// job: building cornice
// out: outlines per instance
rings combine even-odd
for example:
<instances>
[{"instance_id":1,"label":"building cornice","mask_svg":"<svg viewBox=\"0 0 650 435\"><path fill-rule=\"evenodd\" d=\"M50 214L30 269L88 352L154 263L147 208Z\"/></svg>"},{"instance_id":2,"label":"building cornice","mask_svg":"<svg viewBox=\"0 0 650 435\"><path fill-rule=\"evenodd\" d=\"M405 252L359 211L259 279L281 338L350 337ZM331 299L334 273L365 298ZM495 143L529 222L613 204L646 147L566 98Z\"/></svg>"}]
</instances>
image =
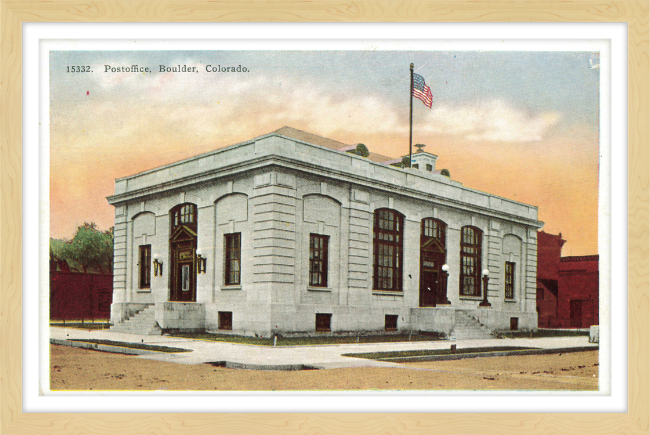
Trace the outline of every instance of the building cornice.
<instances>
[{"instance_id":1,"label":"building cornice","mask_svg":"<svg viewBox=\"0 0 650 435\"><path fill-rule=\"evenodd\" d=\"M321 146L271 133L248 141L168 165L116 180L116 194L108 197L108 202L115 206L152 196L183 189L224 178L242 175L261 168L274 167L328 178L333 181L349 183L359 187L376 189L387 193L434 202L438 204L488 216L514 221L539 228L543 225L537 218L537 207L465 187L444 177L401 169L370 161L362 157L329 149ZM302 150L296 148L307 147Z\"/></svg>"}]
</instances>

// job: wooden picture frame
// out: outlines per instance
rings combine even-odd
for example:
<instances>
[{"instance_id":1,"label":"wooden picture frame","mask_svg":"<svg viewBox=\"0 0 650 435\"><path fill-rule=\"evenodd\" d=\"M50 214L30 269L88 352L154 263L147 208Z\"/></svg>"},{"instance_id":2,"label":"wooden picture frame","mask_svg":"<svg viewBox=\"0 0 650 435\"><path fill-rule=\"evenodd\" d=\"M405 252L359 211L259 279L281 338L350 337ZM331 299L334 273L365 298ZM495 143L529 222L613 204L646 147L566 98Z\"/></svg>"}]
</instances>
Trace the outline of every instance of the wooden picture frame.
<instances>
[{"instance_id":1,"label":"wooden picture frame","mask_svg":"<svg viewBox=\"0 0 650 435\"><path fill-rule=\"evenodd\" d=\"M592 435L617 433L650 434L649 410L650 374L648 233L649 97L649 7L647 1L524 1L518 2L420 1L251 1L0 1L0 68L0 101L2 114L0 128L1 253L0 334L0 434L143 433L190 434L217 433L276 434L331 433L465 434L469 433L496 434L588 433ZM628 26L628 225L628 412L622 413L401 414L120 414L24 413L22 389L22 220L22 24L30 22L171 22L191 22L625 22Z\"/></svg>"}]
</instances>

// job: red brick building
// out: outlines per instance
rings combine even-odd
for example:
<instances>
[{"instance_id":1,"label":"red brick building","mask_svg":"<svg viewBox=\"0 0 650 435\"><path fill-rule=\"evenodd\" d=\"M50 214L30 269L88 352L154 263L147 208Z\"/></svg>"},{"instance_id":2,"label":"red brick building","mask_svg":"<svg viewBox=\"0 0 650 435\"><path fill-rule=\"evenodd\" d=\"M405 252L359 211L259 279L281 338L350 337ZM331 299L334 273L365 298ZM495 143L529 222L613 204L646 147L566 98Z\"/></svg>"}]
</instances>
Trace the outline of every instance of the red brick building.
<instances>
[{"instance_id":1,"label":"red brick building","mask_svg":"<svg viewBox=\"0 0 650 435\"><path fill-rule=\"evenodd\" d=\"M537 304L538 324L539 328L586 328L598 324L599 308L599 286L598 255L561 257L561 249L565 242L560 235L554 235L539 231L538 236Z\"/></svg>"},{"instance_id":2,"label":"red brick building","mask_svg":"<svg viewBox=\"0 0 650 435\"><path fill-rule=\"evenodd\" d=\"M113 274L94 274L64 271L50 270L50 320L61 320L74 321L110 319L110 306L112 301L113 279Z\"/></svg>"}]
</instances>

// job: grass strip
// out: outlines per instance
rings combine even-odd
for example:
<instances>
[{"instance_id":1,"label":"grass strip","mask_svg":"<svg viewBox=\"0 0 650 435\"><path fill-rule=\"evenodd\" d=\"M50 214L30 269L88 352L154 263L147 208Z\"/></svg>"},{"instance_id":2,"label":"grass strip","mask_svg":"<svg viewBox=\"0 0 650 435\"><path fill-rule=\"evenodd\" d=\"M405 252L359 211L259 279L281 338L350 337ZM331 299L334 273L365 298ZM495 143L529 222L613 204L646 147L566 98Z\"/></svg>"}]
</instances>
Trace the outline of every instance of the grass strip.
<instances>
[{"instance_id":1,"label":"grass strip","mask_svg":"<svg viewBox=\"0 0 650 435\"><path fill-rule=\"evenodd\" d=\"M513 331L499 332L499 335L505 338L533 338L556 337L589 336L589 330L563 330L543 329L539 329L535 331Z\"/></svg>"},{"instance_id":2,"label":"grass strip","mask_svg":"<svg viewBox=\"0 0 650 435\"><path fill-rule=\"evenodd\" d=\"M80 329L94 330L109 329L111 324L107 322L103 323L73 322L74 323L65 322L67 323L59 322L50 322L50 326L59 327L73 328Z\"/></svg>"},{"instance_id":3,"label":"grass strip","mask_svg":"<svg viewBox=\"0 0 650 435\"><path fill-rule=\"evenodd\" d=\"M300 346L317 345L340 344L363 343L377 343L419 341L435 341L440 339L435 337L412 334L410 337L407 333L397 335L381 335L355 336L334 336L312 337L277 337L277 346ZM194 333L175 333L170 335L176 337L211 341L272 346L274 342L273 338L250 337L224 334Z\"/></svg>"},{"instance_id":4,"label":"grass strip","mask_svg":"<svg viewBox=\"0 0 650 435\"><path fill-rule=\"evenodd\" d=\"M72 339L68 341L70 341L113 346L120 347L144 350L162 352L170 353L191 352L191 350L180 348L170 347L166 346L152 345L140 343L136 343L116 341L109 340L91 339Z\"/></svg>"},{"instance_id":5,"label":"grass strip","mask_svg":"<svg viewBox=\"0 0 650 435\"><path fill-rule=\"evenodd\" d=\"M355 353L343 354L343 356L379 360L408 357L433 356L468 354L499 352L506 351L529 350L538 349L531 347L507 346L500 346L498 347L468 348L457 349L453 351L449 349L425 350L395 351L360 353Z\"/></svg>"}]
</instances>

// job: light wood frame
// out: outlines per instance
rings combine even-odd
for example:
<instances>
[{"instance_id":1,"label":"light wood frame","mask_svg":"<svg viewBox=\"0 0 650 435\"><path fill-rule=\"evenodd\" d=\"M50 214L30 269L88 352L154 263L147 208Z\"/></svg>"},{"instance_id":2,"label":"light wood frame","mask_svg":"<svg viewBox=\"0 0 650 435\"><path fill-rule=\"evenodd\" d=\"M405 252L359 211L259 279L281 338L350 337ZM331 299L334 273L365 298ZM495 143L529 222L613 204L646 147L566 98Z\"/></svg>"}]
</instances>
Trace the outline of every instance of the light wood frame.
<instances>
[{"instance_id":1,"label":"light wood frame","mask_svg":"<svg viewBox=\"0 0 650 435\"><path fill-rule=\"evenodd\" d=\"M189 435L209 433L268 434L300 434L309 433L356 434L518 434L649 434L649 342L650 320L649 305L648 231L649 101L649 1L485 1L266 1L0 1L0 202L0 283L0 435L90 433L95 434L168 433ZM597 414L272 414L30 414L22 412L22 326L22 162L21 103L22 22L134 22L318 22L626 22L628 26L628 115L629 119L628 178L628 253L629 257L628 276L628 412Z\"/></svg>"}]
</instances>

